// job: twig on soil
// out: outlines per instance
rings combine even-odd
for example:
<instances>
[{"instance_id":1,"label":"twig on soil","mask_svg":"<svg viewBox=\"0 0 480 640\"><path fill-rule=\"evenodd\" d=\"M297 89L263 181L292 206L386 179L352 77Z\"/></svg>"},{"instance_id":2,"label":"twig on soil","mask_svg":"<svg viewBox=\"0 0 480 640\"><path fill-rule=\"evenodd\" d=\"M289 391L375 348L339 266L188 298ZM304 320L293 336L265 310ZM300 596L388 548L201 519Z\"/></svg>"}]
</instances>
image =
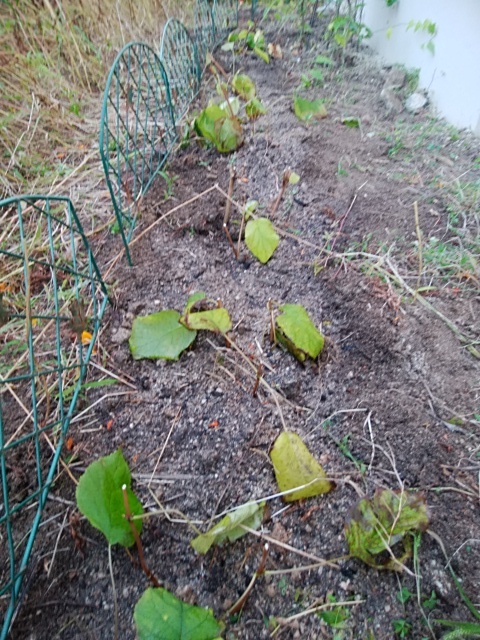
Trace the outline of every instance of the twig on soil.
<instances>
[{"instance_id":1,"label":"twig on soil","mask_svg":"<svg viewBox=\"0 0 480 640\"><path fill-rule=\"evenodd\" d=\"M323 597L316 601L307 609L301 612L286 618L277 617L276 620L278 625L270 635L270 637L274 637L282 627L287 626L296 620L311 614L324 610L330 610L344 606L353 606L365 603L366 600L345 601L325 603L317 606L317 602L323 602Z\"/></svg>"},{"instance_id":2,"label":"twig on soil","mask_svg":"<svg viewBox=\"0 0 480 640\"><path fill-rule=\"evenodd\" d=\"M259 565L257 569L253 575L251 580L249 584L244 592L232 607L228 610L227 615L230 616L241 611L243 608L251 592L258 577L264 574L268 555L269 548L269 544L266 542L263 548L262 557L260 561Z\"/></svg>"},{"instance_id":3,"label":"twig on soil","mask_svg":"<svg viewBox=\"0 0 480 640\"><path fill-rule=\"evenodd\" d=\"M455 335L458 339L465 347L471 355L480 360L480 351L473 346L472 340L463 334L456 325L437 309L420 294L412 289L399 274L397 268L393 264L389 258L387 258L386 262L397 282L411 295L419 301L422 305L440 318Z\"/></svg>"},{"instance_id":4,"label":"twig on soil","mask_svg":"<svg viewBox=\"0 0 480 640\"><path fill-rule=\"evenodd\" d=\"M375 455L375 445L372 428L371 422L371 418L372 412L370 411L367 416L364 423L364 430L366 425L368 427L370 438L372 449L370 461L368 468L369 473L370 472L372 467Z\"/></svg>"},{"instance_id":5,"label":"twig on soil","mask_svg":"<svg viewBox=\"0 0 480 640\"><path fill-rule=\"evenodd\" d=\"M172 422L172 424L162 448L161 451L151 475L150 479L147 485L149 489L151 484L151 483L154 476L156 472L170 438L171 434L173 430L178 424L180 418L181 412L181 408L179 408ZM155 450L150 456L155 454L156 452Z\"/></svg>"},{"instance_id":6,"label":"twig on soil","mask_svg":"<svg viewBox=\"0 0 480 640\"><path fill-rule=\"evenodd\" d=\"M270 219L273 220L277 212L286 189L289 183L290 173L289 171L284 171L282 178L282 182L280 190L276 199L273 204L270 215Z\"/></svg>"},{"instance_id":7,"label":"twig on soil","mask_svg":"<svg viewBox=\"0 0 480 640\"><path fill-rule=\"evenodd\" d=\"M340 567L332 561L323 559L309 553L296 548L286 543L280 541L268 535L250 528L244 525L240 525L242 529L268 542L285 550L309 559L322 566L328 566L335 569L339 569Z\"/></svg>"},{"instance_id":8,"label":"twig on soil","mask_svg":"<svg viewBox=\"0 0 480 640\"><path fill-rule=\"evenodd\" d=\"M95 360L90 359L89 364L98 370L112 378L116 379L118 381L122 384L129 387L137 392L138 388L126 380L117 375L110 370L106 369L94 361Z\"/></svg>"},{"instance_id":9,"label":"twig on soil","mask_svg":"<svg viewBox=\"0 0 480 640\"><path fill-rule=\"evenodd\" d=\"M355 192L348 208L341 220L338 231L333 239L330 251L332 254L336 243L342 232L346 221L355 203L359 193L362 188L366 185L368 181L365 181Z\"/></svg>"}]
</instances>

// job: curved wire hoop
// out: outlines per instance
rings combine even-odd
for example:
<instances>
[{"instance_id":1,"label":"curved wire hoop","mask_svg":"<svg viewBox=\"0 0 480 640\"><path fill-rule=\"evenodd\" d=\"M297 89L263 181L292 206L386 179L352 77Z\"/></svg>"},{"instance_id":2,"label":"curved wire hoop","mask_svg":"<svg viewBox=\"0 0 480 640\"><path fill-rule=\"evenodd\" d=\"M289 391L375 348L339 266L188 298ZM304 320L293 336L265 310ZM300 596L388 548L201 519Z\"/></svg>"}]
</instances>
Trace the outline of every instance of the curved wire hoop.
<instances>
[{"instance_id":1,"label":"curved wire hoop","mask_svg":"<svg viewBox=\"0 0 480 640\"><path fill-rule=\"evenodd\" d=\"M146 44L135 42L126 45L116 57L107 80L102 109L100 129L100 153L119 228L130 265L131 261L128 245L133 232L142 197L165 162L176 138L175 122L171 102L168 79L161 61L155 51Z\"/></svg>"},{"instance_id":2,"label":"curved wire hoop","mask_svg":"<svg viewBox=\"0 0 480 640\"><path fill-rule=\"evenodd\" d=\"M189 105L199 91L201 75L197 46L185 26L176 19L172 18L167 21L163 32L160 52L160 56L168 78L174 118L177 123L186 112Z\"/></svg>"},{"instance_id":3,"label":"curved wire hoop","mask_svg":"<svg viewBox=\"0 0 480 640\"><path fill-rule=\"evenodd\" d=\"M213 10L215 30L215 43L217 44L225 39L231 31L235 29L238 25L238 0L214 0Z\"/></svg>"},{"instance_id":4,"label":"curved wire hoop","mask_svg":"<svg viewBox=\"0 0 480 640\"><path fill-rule=\"evenodd\" d=\"M30 195L0 201L0 216L4 232L0 247L0 281L3 285L0 297L0 379L0 612L3 618L0 640L4 640L23 596L29 563L42 514L53 479L57 473L60 454L94 348L107 300L107 291L71 201L65 197ZM88 345L82 344L82 333L87 330L90 337Z\"/></svg>"},{"instance_id":5,"label":"curved wire hoop","mask_svg":"<svg viewBox=\"0 0 480 640\"><path fill-rule=\"evenodd\" d=\"M213 0L196 0L194 15L194 38L197 45L200 66L202 70L205 63L206 53L213 49L215 41L215 28L213 8Z\"/></svg>"}]
</instances>

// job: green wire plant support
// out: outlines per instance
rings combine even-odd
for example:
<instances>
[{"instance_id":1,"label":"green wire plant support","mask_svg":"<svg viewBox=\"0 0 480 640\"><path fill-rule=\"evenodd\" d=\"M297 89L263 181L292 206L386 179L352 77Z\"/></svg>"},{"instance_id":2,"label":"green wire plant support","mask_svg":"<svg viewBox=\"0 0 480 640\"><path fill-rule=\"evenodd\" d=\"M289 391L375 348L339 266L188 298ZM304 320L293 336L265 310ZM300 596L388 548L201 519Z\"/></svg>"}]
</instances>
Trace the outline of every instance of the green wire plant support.
<instances>
[{"instance_id":1,"label":"green wire plant support","mask_svg":"<svg viewBox=\"0 0 480 640\"><path fill-rule=\"evenodd\" d=\"M177 138L176 126L199 91L206 55L238 25L238 0L195 0L193 38L187 28L176 19L169 19L164 27L159 56L146 44L135 42L126 45L117 56L108 76L103 102L100 127L100 152L107 183L117 220L116 229L121 234L129 264L132 265L129 245L140 210L142 198L165 163Z\"/></svg>"},{"instance_id":2,"label":"green wire plant support","mask_svg":"<svg viewBox=\"0 0 480 640\"><path fill-rule=\"evenodd\" d=\"M188 109L190 104L197 94L200 87L201 77L201 70L198 55L197 47L185 26L178 20L172 18L165 24L161 43L160 56L169 81L170 94L175 122L178 123Z\"/></svg>"},{"instance_id":3,"label":"green wire plant support","mask_svg":"<svg viewBox=\"0 0 480 640\"><path fill-rule=\"evenodd\" d=\"M109 74L104 95L100 127L100 154L117 220L118 229L124 242L128 261L132 264L128 246L140 208L141 200L155 177L165 163L175 141L176 133L168 79L159 56L146 44L134 42L125 46L117 55Z\"/></svg>"},{"instance_id":4,"label":"green wire plant support","mask_svg":"<svg viewBox=\"0 0 480 640\"><path fill-rule=\"evenodd\" d=\"M238 0L214 0L213 11L215 30L215 43L218 44L226 38L232 30L236 29L238 25Z\"/></svg>"},{"instance_id":5,"label":"green wire plant support","mask_svg":"<svg viewBox=\"0 0 480 640\"><path fill-rule=\"evenodd\" d=\"M196 0L194 14L194 38L197 45L198 54L201 67L203 69L207 52L213 49L215 40L215 30L213 8L213 3L208 0Z\"/></svg>"},{"instance_id":6,"label":"green wire plant support","mask_svg":"<svg viewBox=\"0 0 480 640\"><path fill-rule=\"evenodd\" d=\"M56 473L62 447L82 386L89 360L94 352L101 319L108 299L106 289L71 201L67 198L30 195L0 201L0 594L0 608L3 618L0 640L5 640L28 581L29 562L48 494Z\"/></svg>"}]
</instances>

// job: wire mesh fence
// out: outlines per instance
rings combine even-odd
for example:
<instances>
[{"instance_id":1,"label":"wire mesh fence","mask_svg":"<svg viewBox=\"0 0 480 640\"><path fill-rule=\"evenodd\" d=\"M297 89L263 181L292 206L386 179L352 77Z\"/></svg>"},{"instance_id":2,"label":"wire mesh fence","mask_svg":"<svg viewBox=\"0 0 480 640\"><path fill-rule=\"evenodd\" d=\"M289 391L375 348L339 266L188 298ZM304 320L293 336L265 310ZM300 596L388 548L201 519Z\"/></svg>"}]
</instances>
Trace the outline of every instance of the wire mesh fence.
<instances>
[{"instance_id":1,"label":"wire mesh fence","mask_svg":"<svg viewBox=\"0 0 480 640\"><path fill-rule=\"evenodd\" d=\"M165 162L176 138L175 126L168 79L161 60L155 51L143 43L130 43L119 52L108 75L102 110L100 128L100 152L107 182L117 219L118 228L125 245L128 258L131 263L128 246L134 227L142 197Z\"/></svg>"},{"instance_id":2,"label":"wire mesh fence","mask_svg":"<svg viewBox=\"0 0 480 640\"><path fill-rule=\"evenodd\" d=\"M195 0L193 38L185 26L177 19L169 19L164 27L159 56L148 46L141 43L131 43L125 46L115 59L107 80L100 124L100 152L108 186L117 220L117 226L125 246L128 262L132 264L129 245L143 197L166 161L176 139L176 126L198 92L206 55L238 25L238 0Z\"/></svg>"},{"instance_id":3,"label":"wire mesh fence","mask_svg":"<svg viewBox=\"0 0 480 640\"><path fill-rule=\"evenodd\" d=\"M201 71L197 47L189 32L181 22L172 18L166 23L163 33L160 52L160 57L164 66L169 82L170 94L174 119L177 123L186 112L190 104L199 91L201 77Z\"/></svg>"},{"instance_id":4,"label":"wire mesh fence","mask_svg":"<svg viewBox=\"0 0 480 640\"><path fill-rule=\"evenodd\" d=\"M56 473L61 450L81 389L88 363L94 351L100 323L107 300L107 292L71 201L60 197L23 196L0 201L0 539L0 611L4 617L0 639L5 639L22 595L22 587L48 493Z\"/></svg>"}]
</instances>

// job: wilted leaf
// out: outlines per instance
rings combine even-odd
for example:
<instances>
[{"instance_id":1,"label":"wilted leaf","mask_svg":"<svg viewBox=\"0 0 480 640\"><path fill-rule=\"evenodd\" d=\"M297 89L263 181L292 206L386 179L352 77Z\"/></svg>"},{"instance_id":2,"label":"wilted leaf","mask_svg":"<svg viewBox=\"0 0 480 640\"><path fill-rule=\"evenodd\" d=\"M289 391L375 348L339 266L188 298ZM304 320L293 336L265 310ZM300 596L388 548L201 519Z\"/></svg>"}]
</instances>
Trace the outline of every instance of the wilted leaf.
<instances>
[{"instance_id":1,"label":"wilted leaf","mask_svg":"<svg viewBox=\"0 0 480 640\"><path fill-rule=\"evenodd\" d=\"M198 536L190 543L197 553L206 554L213 544L221 544L226 541L232 542L243 536L246 532L241 525L254 529L257 529L262 524L264 512L265 502L260 503L248 503L241 506L225 516L220 522L205 533Z\"/></svg>"},{"instance_id":2,"label":"wilted leaf","mask_svg":"<svg viewBox=\"0 0 480 640\"><path fill-rule=\"evenodd\" d=\"M281 59L283 58L283 54L281 48L279 44L269 43L267 48L268 52L273 58L277 59Z\"/></svg>"},{"instance_id":3,"label":"wilted leaf","mask_svg":"<svg viewBox=\"0 0 480 640\"><path fill-rule=\"evenodd\" d=\"M277 439L270 453L278 486L281 492L288 491L297 487L304 487L282 497L288 502L306 498L329 492L333 488L333 484L326 479L326 475L321 465L317 462L299 436L292 432L284 431Z\"/></svg>"},{"instance_id":4,"label":"wilted leaf","mask_svg":"<svg viewBox=\"0 0 480 640\"><path fill-rule=\"evenodd\" d=\"M248 248L252 253L260 262L265 263L269 260L275 251L279 243L279 237L275 230L271 221L265 218L259 218L255 220L249 220L246 225L245 232L245 242Z\"/></svg>"},{"instance_id":5,"label":"wilted leaf","mask_svg":"<svg viewBox=\"0 0 480 640\"><path fill-rule=\"evenodd\" d=\"M226 333L231 329L232 325L230 317L227 310L222 307L214 309L195 312L187 314L180 319L180 322L185 325L188 329L195 330L208 330L217 333Z\"/></svg>"},{"instance_id":6,"label":"wilted leaf","mask_svg":"<svg viewBox=\"0 0 480 640\"><path fill-rule=\"evenodd\" d=\"M143 507L130 488L132 475L120 449L110 455L102 458L90 464L80 479L76 491L76 499L79 510L89 520L90 524L101 531L111 545L118 543L126 547L133 545L135 541L129 522L125 519L125 507L122 486L126 484L129 507L132 515L139 515L143 513ZM133 520L139 534L142 527L142 520Z\"/></svg>"},{"instance_id":7,"label":"wilted leaf","mask_svg":"<svg viewBox=\"0 0 480 640\"><path fill-rule=\"evenodd\" d=\"M298 304L285 304L280 307L281 314L276 319L276 335L280 342L289 349L296 358L302 362L304 361L307 355L314 359L319 355L323 348L324 344L324 337L317 329L311 320L307 312L303 306Z\"/></svg>"},{"instance_id":8,"label":"wilted leaf","mask_svg":"<svg viewBox=\"0 0 480 640\"><path fill-rule=\"evenodd\" d=\"M384 489L376 492L372 500L365 498L359 501L351 512L345 530L345 534L351 555L359 558L371 567L384 568L401 571L401 565L411 554L411 537L407 534L417 531L424 531L428 526L429 520L424 496L416 492L403 491L403 492ZM403 555L395 560L389 554L383 559L375 557L391 548L400 541L403 541Z\"/></svg>"},{"instance_id":9,"label":"wilted leaf","mask_svg":"<svg viewBox=\"0 0 480 640\"><path fill-rule=\"evenodd\" d=\"M266 109L262 103L258 98L254 97L245 105L245 109L248 119L254 120L260 116L267 113Z\"/></svg>"},{"instance_id":10,"label":"wilted leaf","mask_svg":"<svg viewBox=\"0 0 480 640\"><path fill-rule=\"evenodd\" d=\"M342 119L342 124L346 125L347 127L354 128L359 128L360 124L360 120L358 118L352 117L346 117Z\"/></svg>"},{"instance_id":11,"label":"wilted leaf","mask_svg":"<svg viewBox=\"0 0 480 640\"><path fill-rule=\"evenodd\" d=\"M199 291L190 295L185 306L184 311L184 315L189 313L194 306L195 306L197 302L204 300L205 300L206 296L205 292Z\"/></svg>"},{"instance_id":12,"label":"wilted leaf","mask_svg":"<svg viewBox=\"0 0 480 640\"><path fill-rule=\"evenodd\" d=\"M246 101L250 100L254 98L256 94L255 84L248 75L236 73L231 82L234 91L241 97Z\"/></svg>"},{"instance_id":13,"label":"wilted leaf","mask_svg":"<svg viewBox=\"0 0 480 640\"><path fill-rule=\"evenodd\" d=\"M294 96L294 112L298 119L302 121L308 121L312 119L324 119L327 115L327 111L322 101L318 99L311 101L305 99L298 96Z\"/></svg>"},{"instance_id":14,"label":"wilted leaf","mask_svg":"<svg viewBox=\"0 0 480 640\"><path fill-rule=\"evenodd\" d=\"M134 618L138 640L220 640L219 635L222 630L222 625L216 621L210 609L206 609L185 603L163 588L149 588L144 593L136 605L134 612Z\"/></svg>"},{"instance_id":15,"label":"wilted leaf","mask_svg":"<svg viewBox=\"0 0 480 640\"><path fill-rule=\"evenodd\" d=\"M134 359L143 359L141 358L176 360L185 349L195 340L196 332L188 329L179 322L180 314L174 310L167 310L134 319L132 331L129 341L130 349Z\"/></svg>"}]
</instances>

